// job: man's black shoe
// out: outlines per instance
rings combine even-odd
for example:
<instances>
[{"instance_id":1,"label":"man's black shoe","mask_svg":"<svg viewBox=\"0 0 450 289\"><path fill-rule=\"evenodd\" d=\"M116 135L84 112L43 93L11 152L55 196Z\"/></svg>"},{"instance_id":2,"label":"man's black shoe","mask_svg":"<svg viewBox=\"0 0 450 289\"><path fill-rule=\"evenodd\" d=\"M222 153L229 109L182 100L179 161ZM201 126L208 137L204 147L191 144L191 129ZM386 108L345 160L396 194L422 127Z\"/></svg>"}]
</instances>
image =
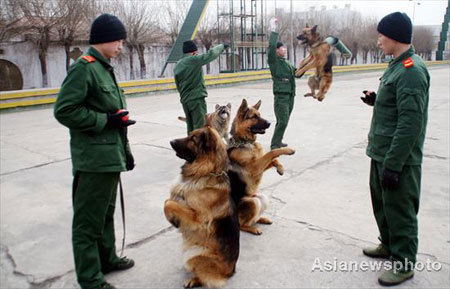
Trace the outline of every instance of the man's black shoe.
<instances>
[{"instance_id":1,"label":"man's black shoe","mask_svg":"<svg viewBox=\"0 0 450 289\"><path fill-rule=\"evenodd\" d=\"M109 283L105 281L106 282L104 282L100 285L101 286L97 288L101 289L117 289L116 287Z\"/></svg>"},{"instance_id":2,"label":"man's black shoe","mask_svg":"<svg viewBox=\"0 0 450 289\"><path fill-rule=\"evenodd\" d=\"M106 274L115 271L120 271L129 269L133 267L135 263L134 260L130 259L126 257L122 257L118 262L114 264L110 267L105 268L102 270L103 274Z\"/></svg>"}]
</instances>

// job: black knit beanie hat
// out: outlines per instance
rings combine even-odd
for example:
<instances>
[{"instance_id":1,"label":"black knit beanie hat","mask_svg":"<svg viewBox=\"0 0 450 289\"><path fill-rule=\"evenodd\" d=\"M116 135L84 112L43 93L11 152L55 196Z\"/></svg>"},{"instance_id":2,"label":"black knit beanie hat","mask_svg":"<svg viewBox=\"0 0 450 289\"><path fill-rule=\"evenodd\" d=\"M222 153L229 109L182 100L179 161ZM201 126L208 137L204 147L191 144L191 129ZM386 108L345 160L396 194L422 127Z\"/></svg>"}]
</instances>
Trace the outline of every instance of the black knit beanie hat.
<instances>
[{"instance_id":1,"label":"black knit beanie hat","mask_svg":"<svg viewBox=\"0 0 450 289\"><path fill-rule=\"evenodd\" d=\"M126 39L127 35L125 27L121 21L115 16L110 14L102 14L94 20L91 26L89 44L97 44L111 42L123 39Z\"/></svg>"},{"instance_id":2,"label":"black knit beanie hat","mask_svg":"<svg viewBox=\"0 0 450 289\"><path fill-rule=\"evenodd\" d=\"M392 39L405 44L410 44L412 39L412 23L410 19L406 13L394 12L382 18L378 24L377 29L378 32Z\"/></svg>"},{"instance_id":3,"label":"black knit beanie hat","mask_svg":"<svg viewBox=\"0 0 450 289\"><path fill-rule=\"evenodd\" d=\"M196 45L192 40L188 40L184 42L183 43L183 53L187 53L194 52L198 50Z\"/></svg>"},{"instance_id":4,"label":"black knit beanie hat","mask_svg":"<svg viewBox=\"0 0 450 289\"><path fill-rule=\"evenodd\" d=\"M285 45L281 42L277 42L277 47L276 45L277 49L282 46L283 46Z\"/></svg>"}]
</instances>

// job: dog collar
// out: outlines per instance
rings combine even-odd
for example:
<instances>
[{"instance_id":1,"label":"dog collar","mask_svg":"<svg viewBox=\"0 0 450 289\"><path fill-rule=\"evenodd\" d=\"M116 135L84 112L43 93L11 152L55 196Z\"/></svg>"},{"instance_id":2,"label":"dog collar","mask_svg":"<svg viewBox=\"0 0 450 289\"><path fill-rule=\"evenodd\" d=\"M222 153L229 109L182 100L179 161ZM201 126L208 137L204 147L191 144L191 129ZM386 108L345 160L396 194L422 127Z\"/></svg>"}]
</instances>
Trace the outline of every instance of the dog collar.
<instances>
[{"instance_id":1,"label":"dog collar","mask_svg":"<svg viewBox=\"0 0 450 289\"><path fill-rule=\"evenodd\" d=\"M214 173L212 172L207 175L210 175L216 177L228 176L226 175L228 174L224 171L222 171L222 172L218 174L219 173Z\"/></svg>"},{"instance_id":2,"label":"dog collar","mask_svg":"<svg viewBox=\"0 0 450 289\"><path fill-rule=\"evenodd\" d=\"M255 141L245 140L238 140L233 137L231 138L229 143L228 148L237 148L242 145L244 146L247 145L253 145Z\"/></svg>"}]
</instances>

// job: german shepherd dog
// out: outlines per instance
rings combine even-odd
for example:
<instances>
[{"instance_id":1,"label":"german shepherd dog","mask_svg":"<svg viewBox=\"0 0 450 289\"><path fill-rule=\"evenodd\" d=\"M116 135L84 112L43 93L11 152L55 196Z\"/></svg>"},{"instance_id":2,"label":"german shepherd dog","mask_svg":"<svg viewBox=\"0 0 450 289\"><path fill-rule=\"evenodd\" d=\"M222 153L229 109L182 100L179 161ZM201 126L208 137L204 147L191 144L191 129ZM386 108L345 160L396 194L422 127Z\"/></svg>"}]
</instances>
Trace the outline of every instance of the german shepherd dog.
<instances>
[{"instance_id":1,"label":"german shepherd dog","mask_svg":"<svg viewBox=\"0 0 450 289\"><path fill-rule=\"evenodd\" d=\"M231 105L229 102L227 105L223 106L216 104L214 113L205 114L205 125L208 125L214 128L225 141L228 145L229 137L228 133L231 113ZM182 121L186 121L186 117L178 117L178 119Z\"/></svg>"},{"instance_id":2,"label":"german shepherd dog","mask_svg":"<svg viewBox=\"0 0 450 289\"><path fill-rule=\"evenodd\" d=\"M187 160L181 169L181 181L172 188L170 199L165 201L164 212L167 219L172 225L178 228L182 235L184 251L184 267L195 275L185 281L184 287L189 288L203 286L210 288L222 287L226 283L227 279L233 275L239 254L239 239L240 235L239 224L236 206L231 197L230 190L230 184L226 171L228 164L228 159L225 145L216 131L208 126L193 131L185 138L172 140L170 143L179 158Z\"/></svg>"},{"instance_id":3,"label":"german shepherd dog","mask_svg":"<svg viewBox=\"0 0 450 289\"><path fill-rule=\"evenodd\" d=\"M283 167L277 158L281 155L291 155L296 152L292 149L287 147L275 149L265 154L260 143L256 142L256 138L257 134L264 134L266 129L270 126L269 122L261 117L258 110L262 101L258 101L253 107L249 107L245 98L241 104L232 125L230 143L228 147L228 155L230 162L230 168L228 172L231 184L232 192L232 197L237 205L240 228L242 230L259 236L263 232L255 226L256 223L271 224L271 220L260 215L268 208L269 202L267 197L258 193L258 189L263 173L271 167L275 167L281 176L284 172Z\"/></svg>"},{"instance_id":4,"label":"german shepherd dog","mask_svg":"<svg viewBox=\"0 0 450 289\"><path fill-rule=\"evenodd\" d=\"M331 47L327 42L323 41L323 37L321 37L319 32L317 32L317 25L311 28L306 23L306 27L303 29L303 33L297 36L297 39L307 46L309 51L309 55L301 61L296 72L296 77L301 77L308 70L312 68L316 69L315 75L310 77L308 84L311 90L311 93L307 93L303 96L312 96L320 101L323 100L332 83L332 74L333 56L331 52ZM315 94L315 89L320 90L316 96ZM319 82L317 87L317 81Z\"/></svg>"}]
</instances>

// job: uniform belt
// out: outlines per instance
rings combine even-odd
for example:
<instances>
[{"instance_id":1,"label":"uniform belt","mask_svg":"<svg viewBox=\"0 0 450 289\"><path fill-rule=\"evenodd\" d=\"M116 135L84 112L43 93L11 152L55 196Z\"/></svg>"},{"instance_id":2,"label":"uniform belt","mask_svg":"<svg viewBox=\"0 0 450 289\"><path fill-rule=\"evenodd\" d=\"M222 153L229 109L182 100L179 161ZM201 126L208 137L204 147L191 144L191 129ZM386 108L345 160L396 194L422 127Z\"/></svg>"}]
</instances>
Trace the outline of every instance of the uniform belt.
<instances>
[{"instance_id":1,"label":"uniform belt","mask_svg":"<svg viewBox=\"0 0 450 289\"><path fill-rule=\"evenodd\" d=\"M275 78L276 81L287 82L291 81L290 80L289 78Z\"/></svg>"}]
</instances>

